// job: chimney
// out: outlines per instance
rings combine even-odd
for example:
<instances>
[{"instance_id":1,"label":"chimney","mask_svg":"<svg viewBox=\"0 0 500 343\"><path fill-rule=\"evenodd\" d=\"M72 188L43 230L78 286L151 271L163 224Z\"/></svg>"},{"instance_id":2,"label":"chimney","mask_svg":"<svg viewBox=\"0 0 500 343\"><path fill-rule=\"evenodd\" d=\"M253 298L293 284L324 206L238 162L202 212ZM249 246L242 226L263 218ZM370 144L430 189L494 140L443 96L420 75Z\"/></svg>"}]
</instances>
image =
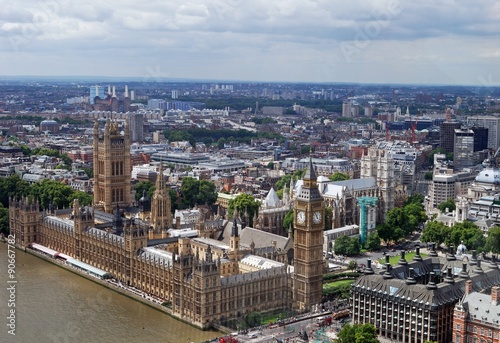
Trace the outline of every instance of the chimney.
<instances>
[{"instance_id":1,"label":"chimney","mask_svg":"<svg viewBox=\"0 0 500 343\"><path fill-rule=\"evenodd\" d=\"M116 88L114 85L112 88L112 97L115 98L116 98Z\"/></svg>"},{"instance_id":2,"label":"chimney","mask_svg":"<svg viewBox=\"0 0 500 343\"><path fill-rule=\"evenodd\" d=\"M469 262L470 265L476 265L477 263L477 252L476 250L472 250L472 256Z\"/></svg>"},{"instance_id":3,"label":"chimney","mask_svg":"<svg viewBox=\"0 0 500 343\"><path fill-rule=\"evenodd\" d=\"M111 87L112 86L108 85L108 93L107 91L108 95L112 96L111 95L112 93L111 92Z\"/></svg>"},{"instance_id":4,"label":"chimney","mask_svg":"<svg viewBox=\"0 0 500 343\"><path fill-rule=\"evenodd\" d=\"M176 229L180 229L181 227L180 218L178 215L175 219L175 225Z\"/></svg>"},{"instance_id":5,"label":"chimney","mask_svg":"<svg viewBox=\"0 0 500 343\"><path fill-rule=\"evenodd\" d=\"M435 282L435 274L434 272L430 272L429 277L429 283L426 285L427 289L436 289L437 287L436 283Z\"/></svg>"},{"instance_id":6,"label":"chimney","mask_svg":"<svg viewBox=\"0 0 500 343\"><path fill-rule=\"evenodd\" d=\"M389 262L389 257L390 256L386 255L386 261L385 265L386 269L383 275L384 280L385 279L389 279L393 278L392 274L391 273L392 267L390 263Z\"/></svg>"},{"instance_id":7,"label":"chimney","mask_svg":"<svg viewBox=\"0 0 500 343\"><path fill-rule=\"evenodd\" d=\"M483 273L483 269L481 267L481 260L477 260L477 264L475 270L474 268L474 272L475 274L479 274Z\"/></svg>"},{"instance_id":8,"label":"chimney","mask_svg":"<svg viewBox=\"0 0 500 343\"><path fill-rule=\"evenodd\" d=\"M465 295L469 295L472 291L472 282L471 280L467 280L465 283Z\"/></svg>"},{"instance_id":9,"label":"chimney","mask_svg":"<svg viewBox=\"0 0 500 343\"><path fill-rule=\"evenodd\" d=\"M407 279L406 280L406 284L410 285L415 284L417 283L414 277L414 270L413 268L409 268L409 274Z\"/></svg>"},{"instance_id":10,"label":"chimney","mask_svg":"<svg viewBox=\"0 0 500 343\"><path fill-rule=\"evenodd\" d=\"M371 259L367 259L367 266L364 270L364 274L366 275L370 274L374 274L374 272L371 265L372 261Z\"/></svg>"},{"instance_id":11,"label":"chimney","mask_svg":"<svg viewBox=\"0 0 500 343\"><path fill-rule=\"evenodd\" d=\"M129 97L128 86L129 85L125 85L125 88L124 97L127 98Z\"/></svg>"},{"instance_id":12,"label":"chimney","mask_svg":"<svg viewBox=\"0 0 500 343\"><path fill-rule=\"evenodd\" d=\"M454 254L454 245L451 244L448 249L449 250L447 256L447 260L449 261L456 260L456 258Z\"/></svg>"},{"instance_id":13,"label":"chimney","mask_svg":"<svg viewBox=\"0 0 500 343\"><path fill-rule=\"evenodd\" d=\"M403 249L401 252L401 257L398 263L398 264L403 265L407 265L408 263L405 258L405 252Z\"/></svg>"},{"instance_id":14,"label":"chimney","mask_svg":"<svg viewBox=\"0 0 500 343\"><path fill-rule=\"evenodd\" d=\"M496 306L499 304L500 296L500 287L496 286L493 286L491 289L492 304Z\"/></svg>"},{"instance_id":15,"label":"chimney","mask_svg":"<svg viewBox=\"0 0 500 343\"><path fill-rule=\"evenodd\" d=\"M420 254L420 247L418 244L416 247L416 252L413 258L414 261L421 261L422 259L421 255Z\"/></svg>"},{"instance_id":16,"label":"chimney","mask_svg":"<svg viewBox=\"0 0 500 343\"><path fill-rule=\"evenodd\" d=\"M444 277L444 282L449 283L453 283L455 282L453 276L452 272L452 268L450 267L447 268L447 273L445 279Z\"/></svg>"},{"instance_id":17,"label":"chimney","mask_svg":"<svg viewBox=\"0 0 500 343\"><path fill-rule=\"evenodd\" d=\"M429 252L429 256L433 257L437 257L438 256L436 251L435 248L435 243L431 243L431 251Z\"/></svg>"},{"instance_id":18,"label":"chimney","mask_svg":"<svg viewBox=\"0 0 500 343\"><path fill-rule=\"evenodd\" d=\"M462 263L462 271L460 272L459 277L464 278L469 278L469 275L467 271L467 263Z\"/></svg>"},{"instance_id":19,"label":"chimney","mask_svg":"<svg viewBox=\"0 0 500 343\"><path fill-rule=\"evenodd\" d=\"M496 255L492 254L492 256L490 262L490 268L495 269L499 268L498 267L496 259Z\"/></svg>"}]
</instances>

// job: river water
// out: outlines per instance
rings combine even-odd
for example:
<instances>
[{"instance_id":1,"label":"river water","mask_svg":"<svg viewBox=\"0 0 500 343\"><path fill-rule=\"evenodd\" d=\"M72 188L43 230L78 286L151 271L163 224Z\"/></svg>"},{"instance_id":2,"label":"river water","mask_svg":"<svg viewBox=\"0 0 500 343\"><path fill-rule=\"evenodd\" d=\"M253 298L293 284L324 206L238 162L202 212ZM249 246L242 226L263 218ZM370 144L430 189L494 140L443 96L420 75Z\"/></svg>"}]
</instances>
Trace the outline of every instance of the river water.
<instances>
[{"instance_id":1,"label":"river water","mask_svg":"<svg viewBox=\"0 0 500 343\"><path fill-rule=\"evenodd\" d=\"M0 342L75 343L106 342L153 342L176 343L201 342L219 336L220 333L213 331L202 331L181 322L161 312L34 256L15 249L15 278L10 280L18 283L8 283L9 279L8 249L6 244L0 242ZM15 336L9 334L10 311L15 308ZM15 307L9 307L9 300L15 303ZM15 292L9 289L13 284Z\"/></svg>"}]
</instances>

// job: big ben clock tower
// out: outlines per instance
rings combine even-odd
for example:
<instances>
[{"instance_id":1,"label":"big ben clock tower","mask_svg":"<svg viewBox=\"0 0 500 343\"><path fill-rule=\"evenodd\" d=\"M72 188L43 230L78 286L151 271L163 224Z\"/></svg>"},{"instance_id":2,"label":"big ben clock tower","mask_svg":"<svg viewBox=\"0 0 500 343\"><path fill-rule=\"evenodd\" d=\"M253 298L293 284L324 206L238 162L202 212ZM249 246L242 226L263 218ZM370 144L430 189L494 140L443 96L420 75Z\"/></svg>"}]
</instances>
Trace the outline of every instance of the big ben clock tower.
<instances>
[{"instance_id":1,"label":"big ben clock tower","mask_svg":"<svg viewBox=\"0 0 500 343\"><path fill-rule=\"evenodd\" d=\"M303 179L303 184L301 189L296 198L294 206L294 280L293 295L294 305L297 310L301 310L310 311L312 306L321 303L322 297L322 279L324 262L322 257L323 245L323 236L325 209L324 202L317 185L317 178L313 166L311 157L310 156L309 164Z\"/></svg>"}]
</instances>

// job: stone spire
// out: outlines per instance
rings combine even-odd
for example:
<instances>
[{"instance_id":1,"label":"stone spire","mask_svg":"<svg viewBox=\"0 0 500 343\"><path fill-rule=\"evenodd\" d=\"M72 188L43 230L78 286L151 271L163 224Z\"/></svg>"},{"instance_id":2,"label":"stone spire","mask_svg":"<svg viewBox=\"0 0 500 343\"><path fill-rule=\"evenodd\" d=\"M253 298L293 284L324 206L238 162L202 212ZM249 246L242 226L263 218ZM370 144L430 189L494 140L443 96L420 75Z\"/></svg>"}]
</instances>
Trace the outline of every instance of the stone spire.
<instances>
[{"instance_id":1,"label":"stone spire","mask_svg":"<svg viewBox=\"0 0 500 343\"><path fill-rule=\"evenodd\" d=\"M303 179L306 180L316 180L317 178L314 168L312 160L312 151L310 151L309 162L309 163L304 176Z\"/></svg>"},{"instance_id":2,"label":"stone spire","mask_svg":"<svg viewBox=\"0 0 500 343\"><path fill-rule=\"evenodd\" d=\"M159 171L157 176L155 193L154 193L152 202L151 217L153 227L157 230L167 229L173 225L172 219L171 206L171 201L169 192L167 188L163 173L163 164L164 163L160 162Z\"/></svg>"}]
</instances>

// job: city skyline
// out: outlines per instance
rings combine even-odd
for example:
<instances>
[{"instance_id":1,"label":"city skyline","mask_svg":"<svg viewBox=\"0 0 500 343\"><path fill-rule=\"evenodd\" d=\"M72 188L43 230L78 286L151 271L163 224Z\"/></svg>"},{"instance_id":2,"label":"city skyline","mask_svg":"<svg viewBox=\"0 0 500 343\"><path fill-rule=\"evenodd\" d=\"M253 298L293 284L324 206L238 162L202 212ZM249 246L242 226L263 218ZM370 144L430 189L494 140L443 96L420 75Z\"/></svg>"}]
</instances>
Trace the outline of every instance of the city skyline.
<instances>
[{"instance_id":1,"label":"city skyline","mask_svg":"<svg viewBox=\"0 0 500 343\"><path fill-rule=\"evenodd\" d=\"M186 3L163 2L138 6L130 1L116 2L70 3L66 0L48 0L43 2L25 1L22 8L15 2L6 2L0 18L0 76L74 76L133 77L148 81L171 79L197 79L274 82L439 84L496 86L500 84L500 50L496 44L500 34L500 4L487 0L481 1L480 5L464 1L430 2L390 1L351 1L290 1L277 3L258 1L227 0L193 1Z\"/></svg>"}]
</instances>

